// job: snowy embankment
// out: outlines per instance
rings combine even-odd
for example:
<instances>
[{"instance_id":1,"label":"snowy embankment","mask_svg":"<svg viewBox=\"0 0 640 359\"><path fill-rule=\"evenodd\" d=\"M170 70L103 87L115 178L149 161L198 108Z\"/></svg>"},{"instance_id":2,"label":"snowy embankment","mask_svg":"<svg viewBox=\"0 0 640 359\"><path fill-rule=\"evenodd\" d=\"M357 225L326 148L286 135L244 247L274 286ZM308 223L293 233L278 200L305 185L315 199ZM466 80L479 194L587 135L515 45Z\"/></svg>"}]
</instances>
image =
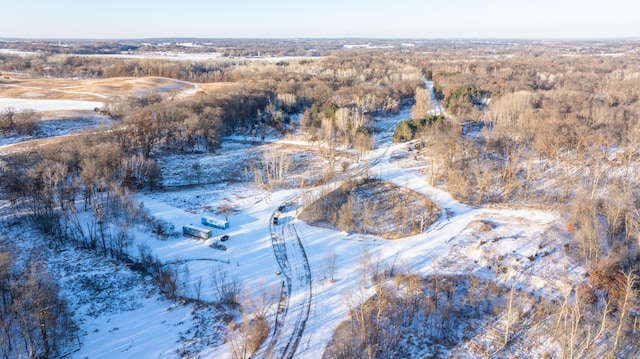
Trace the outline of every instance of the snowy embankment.
<instances>
[{"instance_id":1,"label":"snowy embankment","mask_svg":"<svg viewBox=\"0 0 640 359\"><path fill-rule=\"evenodd\" d=\"M17 111L32 110L37 112L54 111L66 111L71 110L92 111L96 108L100 108L104 106L104 103L100 102L92 101L68 100L55 100L33 99L7 98L0 98L0 112L4 111L9 108L13 108Z\"/></svg>"}]
</instances>

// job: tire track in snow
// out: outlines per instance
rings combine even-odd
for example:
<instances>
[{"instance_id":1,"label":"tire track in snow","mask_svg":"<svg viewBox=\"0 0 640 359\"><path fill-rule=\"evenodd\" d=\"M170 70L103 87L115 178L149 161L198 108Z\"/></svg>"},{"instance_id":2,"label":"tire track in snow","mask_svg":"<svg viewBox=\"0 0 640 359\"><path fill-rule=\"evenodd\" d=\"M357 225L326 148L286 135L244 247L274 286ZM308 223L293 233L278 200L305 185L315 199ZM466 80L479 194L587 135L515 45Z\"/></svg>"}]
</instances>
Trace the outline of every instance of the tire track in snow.
<instances>
[{"instance_id":1,"label":"tire track in snow","mask_svg":"<svg viewBox=\"0 0 640 359\"><path fill-rule=\"evenodd\" d=\"M299 344L301 342L311 309L312 295L312 285L311 272L308 258L299 235L294 225L291 221L274 226L273 219L278 212L274 212L270 219L270 232L274 253L282 274L285 279L282 283L282 287L276 314L276 318L272 335L268 346L265 350L265 357L285 358L289 359L294 357ZM292 292L302 294L301 298L292 299Z\"/></svg>"}]
</instances>

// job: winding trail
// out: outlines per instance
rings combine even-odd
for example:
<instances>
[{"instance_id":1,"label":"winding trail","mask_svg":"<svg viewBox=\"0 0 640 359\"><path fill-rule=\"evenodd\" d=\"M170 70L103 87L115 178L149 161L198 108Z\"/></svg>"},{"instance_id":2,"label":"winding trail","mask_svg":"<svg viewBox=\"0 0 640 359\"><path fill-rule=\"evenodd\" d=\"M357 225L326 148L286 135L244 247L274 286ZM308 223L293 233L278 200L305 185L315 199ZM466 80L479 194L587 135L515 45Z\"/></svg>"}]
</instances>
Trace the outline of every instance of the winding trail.
<instances>
[{"instance_id":1,"label":"winding trail","mask_svg":"<svg viewBox=\"0 0 640 359\"><path fill-rule=\"evenodd\" d=\"M277 211L270 217L270 227L271 237L274 253L284 279L280 296L273 333L268 346L264 353L266 357L287 358L293 358L303 335L311 309L313 290L311 272L308 258L299 235L293 223L294 215L289 215L297 204L285 203L285 211ZM278 224L274 224L274 218L278 218Z\"/></svg>"}]
</instances>

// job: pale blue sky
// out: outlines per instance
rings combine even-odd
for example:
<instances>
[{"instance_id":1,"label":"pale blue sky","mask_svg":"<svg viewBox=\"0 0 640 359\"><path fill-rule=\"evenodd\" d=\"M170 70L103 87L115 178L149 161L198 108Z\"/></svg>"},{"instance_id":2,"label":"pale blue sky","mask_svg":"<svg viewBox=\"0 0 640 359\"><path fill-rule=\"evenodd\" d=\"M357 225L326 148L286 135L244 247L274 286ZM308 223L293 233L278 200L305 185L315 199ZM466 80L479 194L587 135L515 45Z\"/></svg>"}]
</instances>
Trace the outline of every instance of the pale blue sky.
<instances>
[{"instance_id":1,"label":"pale blue sky","mask_svg":"<svg viewBox=\"0 0 640 359\"><path fill-rule=\"evenodd\" d=\"M153 0L0 0L0 37L77 38L220 37L282 38L299 37L450 38L601 38L624 37L640 38L640 0L537 0L533 1L503 0L442 0L438 1L426 0L296 0Z\"/></svg>"}]
</instances>

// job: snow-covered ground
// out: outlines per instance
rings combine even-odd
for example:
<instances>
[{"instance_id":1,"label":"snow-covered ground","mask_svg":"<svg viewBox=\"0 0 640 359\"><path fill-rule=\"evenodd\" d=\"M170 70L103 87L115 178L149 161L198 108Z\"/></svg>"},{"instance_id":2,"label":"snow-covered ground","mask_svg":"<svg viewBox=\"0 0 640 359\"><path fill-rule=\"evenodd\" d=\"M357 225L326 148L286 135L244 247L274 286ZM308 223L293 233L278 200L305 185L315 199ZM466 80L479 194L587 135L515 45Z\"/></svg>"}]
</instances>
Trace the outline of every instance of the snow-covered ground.
<instances>
[{"instance_id":1,"label":"snow-covered ground","mask_svg":"<svg viewBox=\"0 0 640 359\"><path fill-rule=\"evenodd\" d=\"M433 272L436 265L449 273L475 273L484 277L491 277L489 258L516 254L522 258L537 253L545 231L559 218L557 214L534 210L508 210L473 208L455 201L449 194L428 185L426 179L386 161L382 161L374 169L380 177L428 196L443 209L443 216L423 234L393 241L310 226L296 219L296 207L287 211L286 221L294 225L308 258L312 281L312 300L310 314L295 358L317 358L321 356L336 327L347 315L346 295L361 282L361 260L363 253L380 262L381 268L409 265L414 271L427 275ZM268 193L245 184L239 184L224 188L212 186L209 192L201 188L197 190L140 195L139 199L152 216L172 225L178 233L184 224L199 223L200 215L210 215L206 210L194 211L194 201L202 208L215 208L225 200L238 201L238 212L229 216L230 228L226 230L214 230L213 238L205 241L179 235L163 240L141 233L137 233L137 240L147 242L162 262L183 261L188 268L189 278L185 288L192 288L199 277L208 280L212 268L223 267L231 277L239 278L248 290L246 295L257 295L261 286L274 286L280 288L284 279L275 273L280 269L274 253L269 231L270 218L279 206L299 194L300 190L287 190ZM521 269L514 264L512 274L504 276L504 281L514 280L522 286L548 294L561 284L550 283L541 271L546 268L534 266L523 260ZM500 238L500 243L489 253L482 253L471 224L481 220L489 220L497 225L492 235ZM330 252L336 253L335 283L329 282L326 261ZM469 260L456 264L453 255L460 248L466 249L464 254L479 261L473 269ZM226 251L209 248L209 243L227 233L231 238L224 243ZM304 304L304 292L296 292L294 285L290 303L295 306ZM231 357L227 347L211 348L211 354L219 358ZM205 286L201 297L212 301L214 293L210 286ZM122 341L115 333L112 344L104 343L108 348ZM86 339L89 343L94 341L90 332ZM392 152L407 144L394 145ZM294 251L289 251L289 255L300 255ZM530 271L524 275L517 270ZM189 212L177 207L190 208Z\"/></svg>"},{"instance_id":2,"label":"snow-covered ground","mask_svg":"<svg viewBox=\"0 0 640 359\"><path fill-rule=\"evenodd\" d=\"M268 192L250 182L232 182L180 187L180 173L165 172L165 181L178 189L141 194L137 197L151 217L163 225L170 236L157 236L144 226L132 229L134 241L129 251L135 255L135 248L143 243L162 263L173 263L180 266L179 290L183 296L213 302L217 296L211 281L212 271L220 269L243 284L243 298L257 297L264 287L282 288L286 281L294 282L288 294L288 309L280 337L270 337L261 349L263 354L270 347L277 351L287 334L300 336L291 354L298 358L320 358L336 327L348 316L346 296L360 286L362 279L362 258L366 256L379 264L381 268L404 267L425 275L432 274L436 268L447 273L472 274L513 284L547 295L563 284L554 280L554 274L562 271L562 252L541 252L548 244L545 233L560 219L558 214L542 210L477 208L457 202L447 192L430 186L426 177L406 161L399 164L395 154L405 152L410 144L392 144L391 137L396 123L408 117L408 109L396 115L377 118L375 124L377 135L375 148L351 168L357 172L366 162L372 166L369 170L377 177L425 195L442 208L442 217L423 234L391 241L371 236L352 234L310 226L297 219L305 193L319 190L286 189ZM113 264L114 275L120 275L130 288L112 292L118 308L95 309L90 301L76 300L73 304L80 321L82 346L71 358L172 358L183 345L181 337L188 332L193 318L191 305L173 303L145 288L143 279ZM204 240L182 235L182 225L199 224L201 216L225 216L216 210L222 205L232 205L233 210L228 216L230 229L212 229L212 238ZM230 348L224 344L208 346L199 354L203 357L231 358ZM295 152L295 147L310 145L296 139L282 140L267 137L265 143L286 144ZM330 281L327 263L331 253L335 255L335 281ZM489 221L496 227L488 232L475 229L474 222ZM277 226L273 226L272 216L282 204L288 204ZM491 270L499 256L508 270L499 275ZM224 244L226 251L211 247L225 233L229 238ZM106 276L107 268L96 268L90 275ZM273 325L276 316L275 307L266 318ZM177 156L174 163L166 163L163 167L182 166ZM229 163L228 154L220 155L219 160ZM246 153L248 146L242 145L236 151ZM76 100L94 108L97 103ZM212 156L209 166L216 167L216 159ZM28 108L33 108L37 102L30 102ZM233 153L233 145L224 149ZM337 185L339 179L326 186ZM534 261L524 259L534 255Z\"/></svg>"},{"instance_id":3,"label":"snow-covered ground","mask_svg":"<svg viewBox=\"0 0 640 359\"><path fill-rule=\"evenodd\" d=\"M182 226L188 224L200 225L201 215L213 215L209 212L194 214L155 198L163 198L161 194L139 195L138 199L152 216L175 230L167 239L160 239L144 230L135 231L135 243L146 243L162 263L181 263L180 286L187 297L196 298L195 283L203 282L200 298L212 303L217 296L211 282L211 272L218 267L228 272L230 278L237 278L247 290L246 296L256 296L261 287L280 284L280 279L276 274L277 268L264 218L274 211L282 200L292 195L292 191L283 191L277 194L270 195L260 190L252 190L242 185L225 191L225 198L237 199L242 211L229 215L230 228L226 230L213 229L212 239L204 240L182 235ZM76 358L105 358L122 357L169 358L178 356L174 353L182 344L178 339L179 332L189 330L191 306L177 305L154 296L150 299L137 297L140 305L115 314L102 315L97 318L85 318L83 328L83 348L72 356ZM203 357L229 357L228 347L210 347L208 352L202 353ZM223 244L228 248L224 251L209 247L225 233L231 238ZM181 206L192 200L193 192L183 191ZM210 193L212 202L202 205L213 205L223 200L212 193L216 191L213 187ZM173 202L177 200L177 195L172 193Z\"/></svg>"},{"instance_id":4,"label":"snow-covered ground","mask_svg":"<svg viewBox=\"0 0 640 359\"><path fill-rule=\"evenodd\" d=\"M348 315L346 296L361 282L362 258L364 254L380 263L381 268L409 266L413 271L426 275L432 274L435 268L445 273L475 275L517 285L547 296L563 285L555 276L561 253L553 252L545 259L540 249L545 245L545 232L560 218L557 213L535 210L476 208L455 201L447 192L431 187L427 182L427 178L416 170L395 164L390 154L406 151L408 144L392 144L390 140L394 124L408 116L404 110L398 115L379 119L376 125L380 128L375 149L366 157L375 165L371 170L374 174L399 186L409 188L428 197L443 209L443 216L423 234L392 241L374 237L340 232L306 225L295 217L301 207L293 198L300 194L301 190L284 190L268 193L249 184L221 185L138 196L151 215L172 226L177 233L183 224L198 223L201 215L207 215L225 201L237 203L237 212L228 216L231 227L227 230L214 230L213 239L204 241L177 235L163 241L139 232L137 240L147 242L162 261L181 261L188 267L189 281L184 286L191 289L198 278L208 278L213 267L222 267L246 286L246 296L257 296L260 288L267 286L281 288L288 273L295 283L304 276L304 264L290 265L294 272L277 274L281 269L276 258L269 229L272 215L281 204L290 203L275 232L291 244L286 247L289 264L298 261L303 252L293 245L297 233L309 263L311 295L306 294L307 286L293 285L289 300L290 309L285 320L298 321L305 312L298 312L311 299L310 308L302 336L295 353L295 358L317 358L321 356L335 329ZM223 345L209 349L205 354L221 358L232 357L227 346ZM213 250L208 244L223 234L228 234L231 239L225 242L226 251ZM335 253L335 283L328 280L327 259L330 253ZM492 269L498 256L509 269L498 278ZM480 221L490 221L496 228L488 233L474 229L474 224ZM210 300L215 296L212 289L205 286L201 297ZM290 145L309 146L301 141L282 140ZM531 255L542 258L534 262L524 259ZM273 323L276 317L274 311L268 319ZM279 141L266 138L267 143Z\"/></svg>"},{"instance_id":5,"label":"snow-covered ground","mask_svg":"<svg viewBox=\"0 0 640 359\"><path fill-rule=\"evenodd\" d=\"M69 299L80 325L81 346L72 355L77 358L172 358L180 344L180 335L189 329L192 319L191 307L171 302L156 294L151 283L145 283L138 274L121 265L119 266L109 261L96 259L87 260L86 254L81 251L66 251L60 258L66 260L55 265L63 281L62 288L70 293ZM78 297L79 291L85 294Z\"/></svg>"},{"instance_id":6,"label":"snow-covered ground","mask_svg":"<svg viewBox=\"0 0 640 359\"><path fill-rule=\"evenodd\" d=\"M52 111L83 110L93 110L96 108L102 108L105 103L93 101L65 100L28 99L12 98L0 98L0 112L4 111L8 108L13 108L18 111L33 110L37 112Z\"/></svg>"}]
</instances>

